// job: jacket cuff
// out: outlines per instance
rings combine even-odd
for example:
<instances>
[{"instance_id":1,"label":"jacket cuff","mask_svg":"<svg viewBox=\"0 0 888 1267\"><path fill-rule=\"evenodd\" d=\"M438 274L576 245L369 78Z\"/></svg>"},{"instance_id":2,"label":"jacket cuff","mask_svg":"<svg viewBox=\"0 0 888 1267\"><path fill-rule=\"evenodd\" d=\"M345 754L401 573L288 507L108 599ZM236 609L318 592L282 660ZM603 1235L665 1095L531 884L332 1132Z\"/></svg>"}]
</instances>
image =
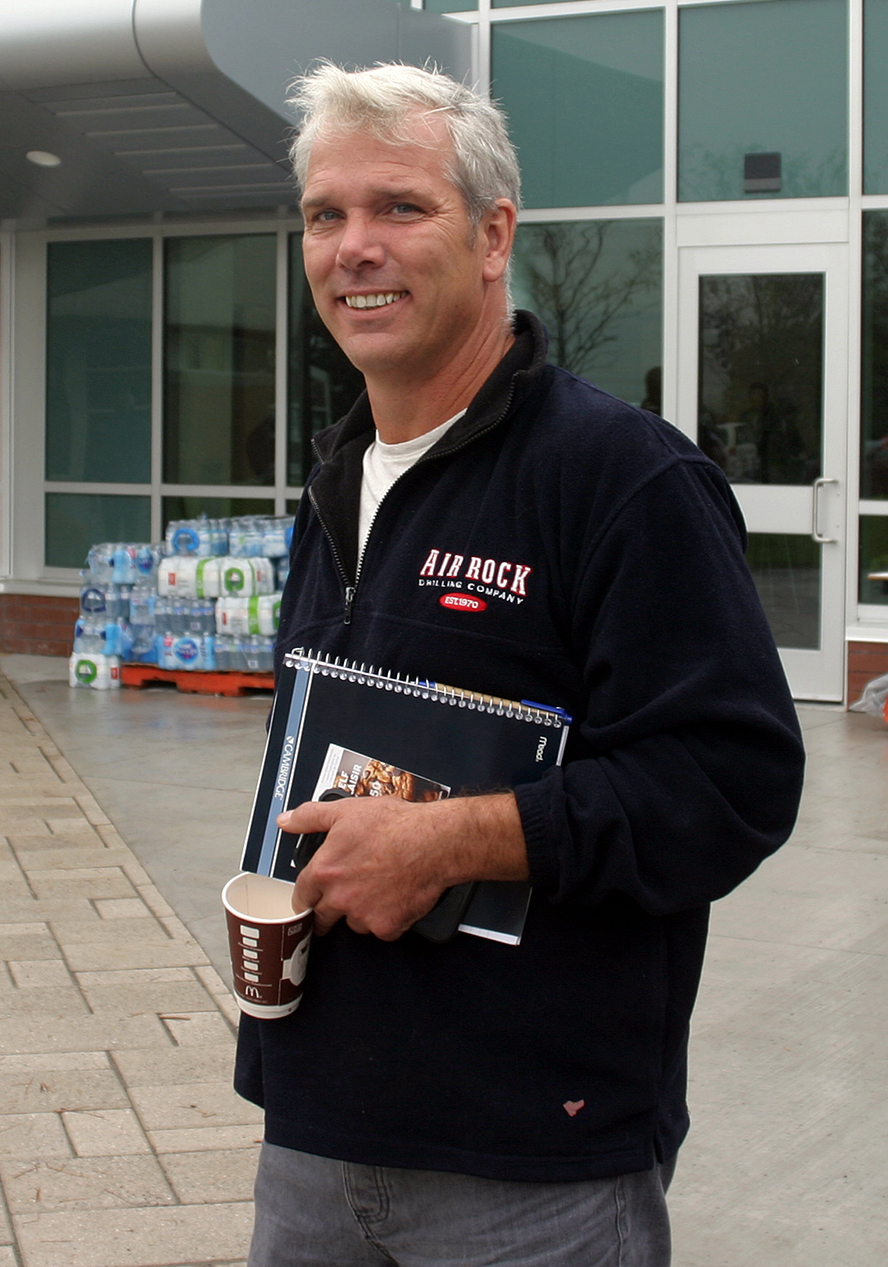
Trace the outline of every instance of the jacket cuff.
<instances>
[{"instance_id":1,"label":"jacket cuff","mask_svg":"<svg viewBox=\"0 0 888 1267\"><path fill-rule=\"evenodd\" d=\"M553 893L559 886L558 854L551 823L551 790L548 786L549 780L545 778L537 782L520 785L514 788L526 844L530 884Z\"/></svg>"}]
</instances>

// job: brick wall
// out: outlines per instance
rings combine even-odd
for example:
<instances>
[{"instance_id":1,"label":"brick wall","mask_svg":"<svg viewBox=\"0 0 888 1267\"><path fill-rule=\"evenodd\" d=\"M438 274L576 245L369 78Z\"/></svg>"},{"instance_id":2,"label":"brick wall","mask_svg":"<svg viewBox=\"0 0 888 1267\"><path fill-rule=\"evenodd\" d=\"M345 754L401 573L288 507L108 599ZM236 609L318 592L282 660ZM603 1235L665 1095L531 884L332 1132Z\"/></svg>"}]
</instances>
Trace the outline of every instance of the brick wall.
<instances>
[{"instance_id":1,"label":"brick wall","mask_svg":"<svg viewBox=\"0 0 888 1267\"><path fill-rule=\"evenodd\" d=\"M848 703L854 703L860 696L865 685L874 678L888 673L888 643L878 642L850 642L848 646Z\"/></svg>"},{"instance_id":2,"label":"brick wall","mask_svg":"<svg viewBox=\"0 0 888 1267\"><path fill-rule=\"evenodd\" d=\"M0 593L0 652L33 654L52 656L67 656L71 653L74 624L79 611L79 600L75 598Z\"/></svg>"}]
</instances>

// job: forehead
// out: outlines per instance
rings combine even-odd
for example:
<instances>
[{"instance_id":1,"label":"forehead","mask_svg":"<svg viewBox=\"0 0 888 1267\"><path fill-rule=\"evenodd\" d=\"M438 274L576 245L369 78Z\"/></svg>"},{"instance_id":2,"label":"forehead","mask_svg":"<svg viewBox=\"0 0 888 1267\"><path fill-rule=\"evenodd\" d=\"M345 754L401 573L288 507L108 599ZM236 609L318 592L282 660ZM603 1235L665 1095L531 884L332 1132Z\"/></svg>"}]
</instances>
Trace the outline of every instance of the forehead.
<instances>
[{"instance_id":1,"label":"forehead","mask_svg":"<svg viewBox=\"0 0 888 1267\"><path fill-rule=\"evenodd\" d=\"M454 150L446 125L439 117L420 115L405 124L399 137L381 137L365 130L320 133L312 145L302 201L312 201L327 186L378 186L382 189L446 185L456 193L450 173Z\"/></svg>"}]
</instances>

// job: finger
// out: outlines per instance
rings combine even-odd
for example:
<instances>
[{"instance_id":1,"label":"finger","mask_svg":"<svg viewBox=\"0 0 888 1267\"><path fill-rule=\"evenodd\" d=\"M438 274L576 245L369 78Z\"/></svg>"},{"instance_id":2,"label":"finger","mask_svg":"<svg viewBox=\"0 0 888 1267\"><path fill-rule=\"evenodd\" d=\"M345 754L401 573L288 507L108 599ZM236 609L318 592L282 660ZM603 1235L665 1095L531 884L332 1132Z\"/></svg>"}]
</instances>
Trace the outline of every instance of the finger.
<instances>
[{"instance_id":1,"label":"finger","mask_svg":"<svg viewBox=\"0 0 888 1267\"><path fill-rule=\"evenodd\" d=\"M306 869L301 872L297 879L292 895L291 900L294 911L298 913L308 909L316 909L322 898L324 892L313 878L310 871Z\"/></svg>"},{"instance_id":2,"label":"finger","mask_svg":"<svg viewBox=\"0 0 888 1267\"><path fill-rule=\"evenodd\" d=\"M291 834L310 833L329 830L335 818L335 803L307 801L292 809L285 811L277 816L276 823L283 830Z\"/></svg>"}]
</instances>

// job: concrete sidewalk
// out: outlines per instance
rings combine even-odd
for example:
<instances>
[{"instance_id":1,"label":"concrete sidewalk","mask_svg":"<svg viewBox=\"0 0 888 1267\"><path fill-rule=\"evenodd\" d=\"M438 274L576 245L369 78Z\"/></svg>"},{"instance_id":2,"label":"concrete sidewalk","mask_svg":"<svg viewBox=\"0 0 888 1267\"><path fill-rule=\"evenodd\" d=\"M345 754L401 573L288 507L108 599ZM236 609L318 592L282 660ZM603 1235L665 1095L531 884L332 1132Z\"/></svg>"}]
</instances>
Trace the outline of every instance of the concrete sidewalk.
<instances>
[{"instance_id":1,"label":"concrete sidewalk","mask_svg":"<svg viewBox=\"0 0 888 1267\"><path fill-rule=\"evenodd\" d=\"M229 993L219 889L236 867L262 748L267 698L225 700L164 691L70 692L63 661L0 656L0 907L0 1185L0 1267L232 1267L244 1264L251 1220L250 1193L261 1126L259 1114L230 1091L235 1013ZM884 1267L888 1254L888 729L877 719L830 708L799 707L810 760L801 815L793 839L732 895L717 904L690 1048L691 1130L670 1195L675 1243L674 1267Z\"/></svg>"},{"instance_id":2,"label":"concrete sidewalk","mask_svg":"<svg viewBox=\"0 0 888 1267\"><path fill-rule=\"evenodd\" d=\"M182 1264L244 1265L251 1226L251 1188L261 1130L260 1112L236 1097L231 1087L236 1008L227 987L74 770L8 680L0 675L0 1055L0 1171L6 1210L0 1213L0 1267L113 1267Z\"/></svg>"}]
</instances>

